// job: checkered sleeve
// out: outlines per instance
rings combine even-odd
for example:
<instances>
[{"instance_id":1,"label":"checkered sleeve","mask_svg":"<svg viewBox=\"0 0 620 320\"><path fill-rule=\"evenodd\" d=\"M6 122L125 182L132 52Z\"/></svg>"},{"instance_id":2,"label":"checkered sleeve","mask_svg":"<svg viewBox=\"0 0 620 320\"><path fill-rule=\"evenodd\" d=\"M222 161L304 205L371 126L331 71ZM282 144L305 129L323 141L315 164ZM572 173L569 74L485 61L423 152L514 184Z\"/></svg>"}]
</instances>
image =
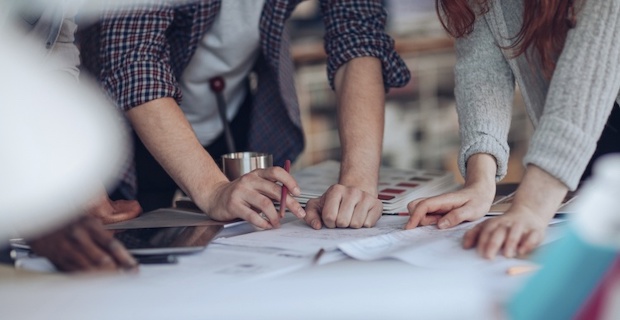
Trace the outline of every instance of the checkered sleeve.
<instances>
[{"instance_id":1,"label":"checkered sleeve","mask_svg":"<svg viewBox=\"0 0 620 320\"><path fill-rule=\"evenodd\" d=\"M170 62L170 47L167 41L166 32L174 18L174 9L168 1L157 3L153 2L147 5L135 5L111 12L106 13L101 23L100 45L99 50L100 71L99 78L104 88L116 101L119 108L125 111L153 100L165 97L173 97L179 102L182 94L178 88Z\"/></svg>"},{"instance_id":2,"label":"checkered sleeve","mask_svg":"<svg viewBox=\"0 0 620 320\"><path fill-rule=\"evenodd\" d=\"M328 56L327 70L330 86L334 89L334 80L335 74L339 67L354 58L368 56L377 57L382 63L383 77L385 88L404 86L410 79L410 73L404 62L396 52L394 48L394 40L384 32L387 15L381 0L343 0L337 1L321 0L321 6L326 30L325 37L325 49Z\"/></svg>"}]
</instances>

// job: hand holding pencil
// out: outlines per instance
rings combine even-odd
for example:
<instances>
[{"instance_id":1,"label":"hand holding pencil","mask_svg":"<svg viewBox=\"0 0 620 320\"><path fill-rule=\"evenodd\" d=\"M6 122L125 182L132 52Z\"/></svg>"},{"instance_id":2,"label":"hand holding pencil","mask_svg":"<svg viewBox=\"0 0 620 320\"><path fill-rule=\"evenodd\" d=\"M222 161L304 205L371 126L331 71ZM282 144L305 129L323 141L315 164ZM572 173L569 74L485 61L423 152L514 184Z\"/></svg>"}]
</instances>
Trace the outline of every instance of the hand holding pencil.
<instances>
[{"instance_id":1,"label":"hand holding pencil","mask_svg":"<svg viewBox=\"0 0 620 320\"><path fill-rule=\"evenodd\" d=\"M299 195L301 192L296 181L284 168L277 166L273 166L266 168L253 170L232 181L220 183L208 196L204 205L196 204L213 219L220 221L227 221L239 218L247 221L257 227L263 229L279 228L281 215L276 209L274 202L282 201L282 213L287 208L296 216L302 219L307 215L304 209L294 197L287 197L286 194L290 192L294 195ZM290 168L290 161L288 167Z\"/></svg>"}]
</instances>

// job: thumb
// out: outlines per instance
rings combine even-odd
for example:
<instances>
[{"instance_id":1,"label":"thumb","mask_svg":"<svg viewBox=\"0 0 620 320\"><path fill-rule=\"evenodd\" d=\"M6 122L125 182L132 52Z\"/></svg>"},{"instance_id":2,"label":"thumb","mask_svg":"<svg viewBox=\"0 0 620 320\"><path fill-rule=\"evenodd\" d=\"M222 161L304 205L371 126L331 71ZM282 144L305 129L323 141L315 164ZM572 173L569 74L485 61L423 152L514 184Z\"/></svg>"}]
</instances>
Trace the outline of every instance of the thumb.
<instances>
[{"instance_id":1,"label":"thumb","mask_svg":"<svg viewBox=\"0 0 620 320\"><path fill-rule=\"evenodd\" d=\"M462 209L456 209L458 210L453 210L449 212L441 218L439 220L437 223L437 227L440 229L444 229L453 227L465 221L465 215Z\"/></svg>"},{"instance_id":2,"label":"thumb","mask_svg":"<svg viewBox=\"0 0 620 320\"><path fill-rule=\"evenodd\" d=\"M117 200L115 201L110 201L112 206L113 210L104 216L100 217L105 225L106 224L115 223L128 220L135 218L141 214L142 210L141 206L137 201L133 200Z\"/></svg>"},{"instance_id":3,"label":"thumb","mask_svg":"<svg viewBox=\"0 0 620 320\"><path fill-rule=\"evenodd\" d=\"M306 216L304 217L304 221L313 228L319 230L322 226L320 213L321 211L320 199L312 199L307 202L305 210L306 210Z\"/></svg>"}]
</instances>

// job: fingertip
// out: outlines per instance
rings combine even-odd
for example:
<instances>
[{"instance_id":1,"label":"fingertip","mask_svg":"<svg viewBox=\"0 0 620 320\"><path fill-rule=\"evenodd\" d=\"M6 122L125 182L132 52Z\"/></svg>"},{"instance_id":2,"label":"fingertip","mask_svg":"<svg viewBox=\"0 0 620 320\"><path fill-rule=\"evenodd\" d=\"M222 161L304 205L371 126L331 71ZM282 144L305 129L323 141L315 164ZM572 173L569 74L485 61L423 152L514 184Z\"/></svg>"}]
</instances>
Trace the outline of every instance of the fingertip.
<instances>
[{"instance_id":1,"label":"fingertip","mask_svg":"<svg viewBox=\"0 0 620 320\"><path fill-rule=\"evenodd\" d=\"M439 229L445 229L451 227L450 222L449 220L444 218L445 219L440 219L437 225Z\"/></svg>"},{"instance_id":2,"label":"fingertip","mask_svg":"<svg viewBox=\"0 0 620 320\"><path fill-rule=\"evenodd\" d=\"M320 221L318 220L320 219L315 219L311 221L311 225L314 229L318 230L322 228L322 225Z\"/></svg>"},{"instance_id":3,"label":"fingertip","mask_svg":"<svg viewBox=\"0 0 620 320\"><path fill-rule=\"evenodd\" d=\"M415 228L418 226L419 222L415 222L417 221L413 220L413 216L411 216L405 226L406 231L407 230Z\"/></svg>"},{"instance_id":4,"label":"fingertip","mask_svg":"<svg viewBox=\"0 0 620 320\"><path fill-rule=\"evenodd\" d=\"M466 249L471 249L472 247L472 241L465 239L464 240L462 244L463 248Z\"/></svg>"},{"instance_id":5,"label":"fingertip","mask_svg":"<svg viewBox=\"0 0 620 320\"><path fill-rule=\"evenodd\" d=\"M463 243L462 241L463 247L463 248L468 249L472 248L474 243L474 242L471 236L467 236L469 235L466 233L463 238Z\"/></svg>"},{"instance_id":6,"label":"fingertip","mask_svg":"<svg viewBox=\"0 0 620 320\"><path fill-rule=\"evenodd\" d=\"M291 191L291 192L294 196L298 196L301 195L301 191L299 187L297 186L295 186Z\"/></svg>"},{"instance_id":7,"label":"fingertip","mask_svg":"<svg viewBox=\"0 0 620 320\"><path fill-rule=\"evenodd\" d=\"M305 210L301 207L299 207L299 210L298 208L296 216L302 219L305 218L307 214Z\"/></svg>"}]
</instances>

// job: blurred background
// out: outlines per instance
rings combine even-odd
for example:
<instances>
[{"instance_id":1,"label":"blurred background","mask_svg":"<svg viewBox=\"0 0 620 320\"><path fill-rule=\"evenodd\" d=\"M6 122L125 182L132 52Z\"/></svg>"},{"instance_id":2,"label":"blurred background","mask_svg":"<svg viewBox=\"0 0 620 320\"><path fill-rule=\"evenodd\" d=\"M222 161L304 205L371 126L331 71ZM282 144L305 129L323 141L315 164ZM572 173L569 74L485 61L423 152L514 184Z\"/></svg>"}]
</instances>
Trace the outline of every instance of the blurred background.
<instances>
[{"instance_id":1,"label":"blurred background","mask_svg":"<svg viewBox=\"0 0 620 320\"><path fill-rule=\"evenodd\" d=\"M395 39L396 49L411 71L412 79L406 87L391 89L386 99L386 120L383 157L383 165L404 169L410 168L439 169L453 171L457 181L463 182L456 164L459 148L458 123L455 109L453 68L455 63L453 41L443 29L436 15L434 0L383 0L388 14L387 32ZM306 139L306 149L295 164L298 169L328 159L340 159L334 94L327 83L325 57L322 38L324 29L318 0L308 0L298 6L291 20L292 52L296 67L296 81ZM523 171L521 162L526 150L532 129L520 99L520 94L516 94L512 125L509 136L511 152L508 174L503 182L519 182Z\"/></svg>"}]
</instances>

